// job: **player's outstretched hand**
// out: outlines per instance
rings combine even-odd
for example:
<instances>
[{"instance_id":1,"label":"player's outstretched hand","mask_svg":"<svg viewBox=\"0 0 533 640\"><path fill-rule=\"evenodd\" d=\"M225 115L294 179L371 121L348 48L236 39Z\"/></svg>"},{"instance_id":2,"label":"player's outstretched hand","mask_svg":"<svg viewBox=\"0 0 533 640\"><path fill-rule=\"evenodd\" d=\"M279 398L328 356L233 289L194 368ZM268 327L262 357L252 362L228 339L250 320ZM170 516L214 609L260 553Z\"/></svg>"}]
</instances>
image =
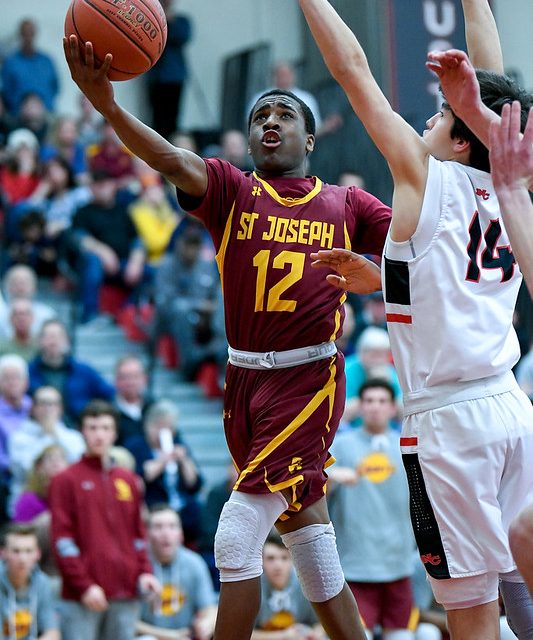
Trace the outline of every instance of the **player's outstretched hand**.
<instances>
[{"instance_id":1,"label":"player's outstretched hand","mask_svg":"<svg viewBox=\"0 0 533 640\"><path fill-rule=\"evenodd\" d=\"M512 105L506 103L503 107L500 122L491 122L490 135L490 153L491 175L499 197L517 189L531 189L533 185L533 108L531 109L523 136L520 131L521 119L521 104L516 100Z\"/></svg>"},{"instance_id":2,"label":"player's outstretched hand","mask_svg":"<svg viewBox=\"0 0 533 640\"><path fill-rule=\"evenodd\" d=\"M473 67L466 53L460 50L452 49L445 51L433 51L428 53L426 67L437 74L446 100L456 114L463 118L479 109L481 102L479 84Z\"/></svg>"},{"instance_id":3,"label":"player's outstretched hand","mask_svg":"<svg viewBox=\"0 0 533 640\"><path fill-rule=\"evenodd\" d=\"M81 43L75 35L71 35L67 38L63 38L63 48L72 78L96 109L102 113L114 103L114 94L112 86L107 76L112 60L112 55L108 53L100 66L96 65L92 43Z\"/></svg>"},{"instance_id":4,"label":"player's outstretched hand","mask_svg":"<svg viewBox=\"0 0 533 640\"><path fill-rule=\"evenodd\" d=\"M376 264L362 256L346 249L335 248L330 250L323 250L310 254L313 261L312 266L331 268L339 275L329 274L325 277L331 284L339 288L358 294L364 295L381 290L381 270Z\"/></svg>"}]
</instances>

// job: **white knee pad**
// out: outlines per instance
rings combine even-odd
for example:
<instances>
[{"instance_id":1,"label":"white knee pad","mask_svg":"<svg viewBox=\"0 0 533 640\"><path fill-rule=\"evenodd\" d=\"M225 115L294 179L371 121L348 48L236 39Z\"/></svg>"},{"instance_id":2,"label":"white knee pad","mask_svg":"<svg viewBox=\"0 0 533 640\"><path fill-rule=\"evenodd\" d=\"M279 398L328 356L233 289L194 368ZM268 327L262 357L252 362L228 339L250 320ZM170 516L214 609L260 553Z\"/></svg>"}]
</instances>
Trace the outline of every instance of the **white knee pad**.
<instances>
[{"instance_id":1,"label":"white knee pad","mask_svg":"<svg viewBox=\"0 0 533 640\"><path fill-rule=\"evenodd\" d=\"M336 540L333 526L331 522L327 524L313 524L281 536L284 543L290 551L304 596L311 602L324 602L334 597L342 591L344 584L344 578L336 545Z\"/></svg>"},{"instance_id":2,"label":"white knee pad","mask_svg":"<svg viewBox=\"0 0 533 640\"><path fill-rule=\"evenodd\" d=\"M287 509L288 503L280 492L265 494L250 494L233 491L229 500L224 506L219 521L214 544L216 566L220 570L220 582L231 582L259 577L262 573L262 552L264 543L272 527L281 514Z\"/></svg>"}]
</instances>

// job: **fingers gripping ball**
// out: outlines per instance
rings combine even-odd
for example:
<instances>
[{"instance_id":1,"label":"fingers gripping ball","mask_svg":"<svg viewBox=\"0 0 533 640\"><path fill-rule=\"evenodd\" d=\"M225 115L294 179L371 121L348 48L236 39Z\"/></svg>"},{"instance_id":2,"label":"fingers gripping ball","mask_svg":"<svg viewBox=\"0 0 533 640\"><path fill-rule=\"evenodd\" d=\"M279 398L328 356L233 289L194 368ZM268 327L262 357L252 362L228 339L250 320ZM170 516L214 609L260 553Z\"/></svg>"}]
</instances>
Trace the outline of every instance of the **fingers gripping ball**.
<instances>
[{"instance_id":1,"label":"fingers gripping ball","mask_svg":"<svg viewBox=\"0 0 533 640\"><path fill-rule=\"evenodd\" d=\"M108 76L110 80L128 80L148 71L157 61L161 55L165 46L167 37L167 24L165 14L158 0L72 0L65 19L65 36L75 34L82 43L90 41L93 45L96 62L100 65L108 52L114 56Z\"/></svg>"}]
</instances>

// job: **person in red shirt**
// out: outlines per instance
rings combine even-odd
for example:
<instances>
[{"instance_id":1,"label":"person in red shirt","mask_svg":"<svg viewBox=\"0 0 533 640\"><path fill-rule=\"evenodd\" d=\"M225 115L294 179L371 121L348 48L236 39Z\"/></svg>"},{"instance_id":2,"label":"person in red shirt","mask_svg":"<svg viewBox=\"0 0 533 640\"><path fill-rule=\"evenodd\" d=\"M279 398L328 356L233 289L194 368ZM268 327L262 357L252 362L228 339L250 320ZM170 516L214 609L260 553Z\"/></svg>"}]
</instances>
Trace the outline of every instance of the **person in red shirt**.
<instances>
[{"instance_id":1,"label":"person in red shirt","mask_svg":"<svg viewBox=\"0 0 533 640\"><path fill-rule=\"evenodd\" d=\"M109 453L117 434L117 417L115 409L106 402L94 400L82 411L80 422L87 450L81 460L54 477L50 487L49 498L52 520L52 546L62 578L62 600L61 615L63 640L133 640L140 595L159 592L159 585L152 572L146 549L145 532L141 516L142 495L140 489L140 479L128 470L113 465Z\"/></svg>"}]
</instances>

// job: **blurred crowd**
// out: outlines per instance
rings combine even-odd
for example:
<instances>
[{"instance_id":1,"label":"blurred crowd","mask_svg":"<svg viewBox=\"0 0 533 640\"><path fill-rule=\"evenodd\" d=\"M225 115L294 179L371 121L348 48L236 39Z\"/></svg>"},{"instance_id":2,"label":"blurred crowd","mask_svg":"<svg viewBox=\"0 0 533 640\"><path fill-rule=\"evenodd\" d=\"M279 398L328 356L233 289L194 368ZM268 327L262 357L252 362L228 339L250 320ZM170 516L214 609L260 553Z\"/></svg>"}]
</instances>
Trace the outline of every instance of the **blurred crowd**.
<instances>
[{"instance_id":1,"label":"blurred crowd","mask_svg":"<svg viewBox=\"0 0 533 640\"><path fill-rule=\"evenodd\" d=\"M60 627L64 638L92 638L106 611L112 613L105 637L121 638L125 619L133 621L137 637L209 639L213 633L218 585L212 547L218 516L236 478L232 464L216 486L205 486L201 461L180 431L178 406L149 387L149 360L163 353L166 365L176 370L176 380L211 383L203 387L208 396L221 396L227 351L220 285L212 242L201 225L183 214L167 182L132 155L82 95L76 116L60 116L53 107L60 87L52 61L36 47L36 24L27 19L20 24L18 48L3 60L0 105L0 517L4 527L0 568L0 638L59 640ZM363 297L350 295L345 305L344 332L337 345L346 355L347 405L333 452L339 461L330 472L330 505L345 574L358 599L369 637L393 638L382 631L396 624L396 612L407 612L410 634L400 637L422 640L445 637L444 615L434 604L416 553L407 511L407 489L399 455L400 390L391 356L382 295L378 293ZM262 605L254 640L318 639L326 637L299 589L288 552L273 533L265 545ZM112 383L93 365L77 358L70 342L80 324L95 335L108 322L122 325L126 336L146 344L146 357L125 354L116 361ZM245 133L235 130L222 132L219 143L199 150L192 134L164 131L176 145L207 155L220 156L246 172L251 169ZM527 329L516 315L524 355L517 369L519 383L533 400L533 354ZM42 283L71 302L74 313L68 319L42 300ZM375 585L386 585L388 606L381 612L365 606ZM130 591L119 580L135 552L139 555ZM346 170L338 184L364 186L364 176ZM109 582L96 589L89 577L92 562ZM323 134L340 126L337 116L323 121ZM93 475L95 458L112 485ZM102 492L85 503L78 493ZM126 541L125 546L110 543L111 533ZM163 77L151 92L168 90ZM157 114L167 126L169 114ZM291 74L282 64L277 73Z\"/></svg>"}]
</instances>

